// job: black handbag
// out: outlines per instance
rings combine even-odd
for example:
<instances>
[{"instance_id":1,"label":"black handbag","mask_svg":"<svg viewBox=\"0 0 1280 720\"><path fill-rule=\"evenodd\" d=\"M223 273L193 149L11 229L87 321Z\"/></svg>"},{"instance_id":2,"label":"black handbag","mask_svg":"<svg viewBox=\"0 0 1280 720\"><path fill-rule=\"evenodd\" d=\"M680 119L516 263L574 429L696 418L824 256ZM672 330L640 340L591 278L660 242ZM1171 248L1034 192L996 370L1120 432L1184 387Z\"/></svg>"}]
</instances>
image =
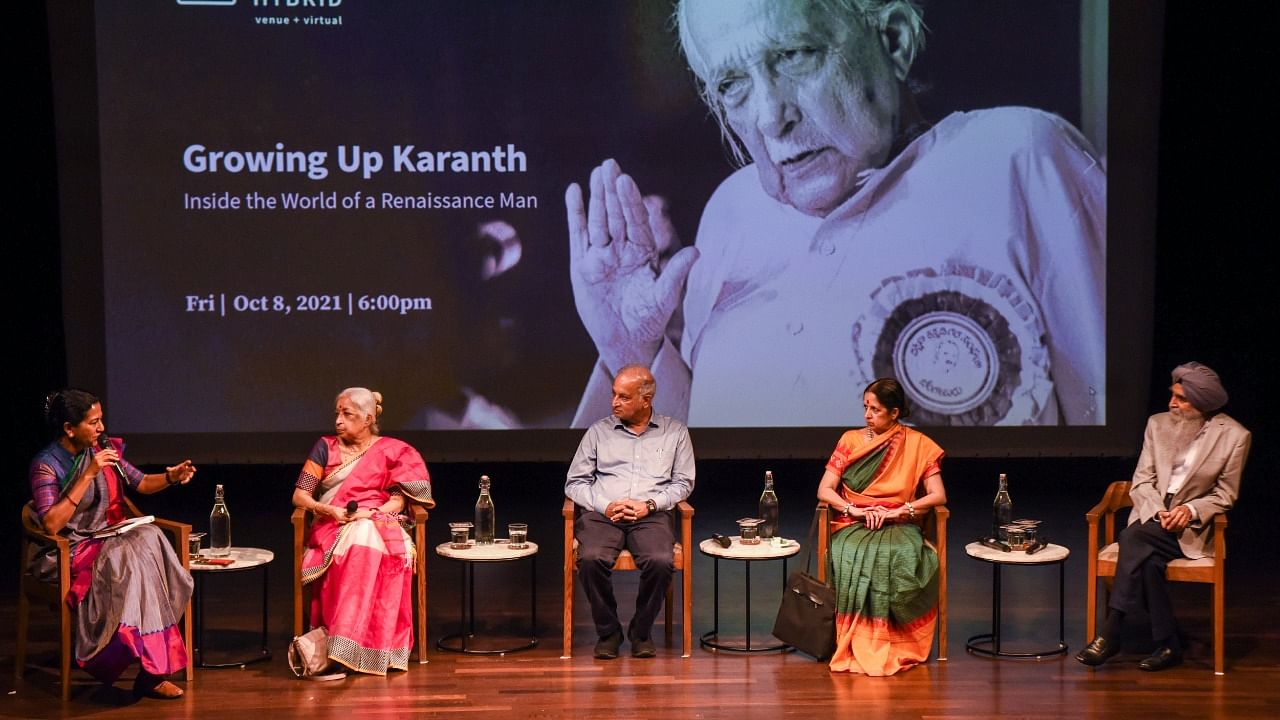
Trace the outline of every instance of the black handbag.
<instances>
[{"instance_id":1,"label":"black handbag","mask_svg":"<svg viewBox=\"0 0 1280 720\"><path fill-rule=\"evenodd\" d=\"M789 574L772 631L773 635L786 644L821 661L828 659L834 653L836 641L835 626L836 602L836 592L831 586L808 574L817 527L816 514L808 541L805 571L795 570Z\"/></svg>"}]
</instances>

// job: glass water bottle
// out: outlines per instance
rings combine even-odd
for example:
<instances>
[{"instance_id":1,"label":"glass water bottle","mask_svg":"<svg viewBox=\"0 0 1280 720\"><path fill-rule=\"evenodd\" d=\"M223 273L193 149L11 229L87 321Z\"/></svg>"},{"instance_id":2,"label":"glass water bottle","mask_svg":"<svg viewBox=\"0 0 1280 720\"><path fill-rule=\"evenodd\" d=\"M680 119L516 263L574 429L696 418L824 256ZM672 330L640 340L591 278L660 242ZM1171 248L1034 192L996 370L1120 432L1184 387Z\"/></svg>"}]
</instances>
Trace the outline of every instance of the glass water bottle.
<instances>
[{"instance_id":1,"label":"glass water bottle","mask_svg":"<svg viewBox=\"0 0 1280 720\"><path fill-rule=\"evenodd\" d=\"M1007 487L1007 475L1002 473L999 476L999 487L993 503L993 524L991 537L1001 540L1006 542L1006 534L1004 527L1012 522L1012 502Z\"/></svg>"},{"instance_id":2,"label":"glass water bottle","mask_svg":"<svg viewBox=\"0 0 1280 720\"><path fill-rule=\"evenodd\" d=\"M777 534L779 518L779 501L774 489L774 481L771 470L765 472L765 486L759 500L758 509L758 515L762 522L759 527L759 538L768 539L773 537Z\"/></svg>"},{"instance_id":3,"label":"glass water bottle","mask_svg":"<svg viewBox=\"0 0 1280 720\"><path fill-rule=\"evenodd\" d=\"M231 545L230 516L225 500L224 487L219 483L216 487L214 505L209 518L210 556L216 557L225 557L230 555Z\"/></svg>"},{"instance_id":4,"label":"glass water bottle","mask_svg":"<svg viewBox=\"0 0 1280 720\"><path fill-rule=\"evenodd\" d=\"M479 482L480 494L475 506L475 521L476 545L494 544L496 521L494 504L490 495L490 478L486 475L482 475Z\"/></svg>"}]
</instances>

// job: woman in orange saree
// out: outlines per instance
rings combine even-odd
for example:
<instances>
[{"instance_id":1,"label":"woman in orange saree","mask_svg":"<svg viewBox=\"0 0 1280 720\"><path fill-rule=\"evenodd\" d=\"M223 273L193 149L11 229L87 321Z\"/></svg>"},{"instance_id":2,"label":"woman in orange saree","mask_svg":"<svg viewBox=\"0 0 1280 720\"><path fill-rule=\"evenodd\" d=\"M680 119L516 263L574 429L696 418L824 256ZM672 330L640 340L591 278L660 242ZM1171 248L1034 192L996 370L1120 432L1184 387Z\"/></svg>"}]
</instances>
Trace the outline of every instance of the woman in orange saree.
<instances>
[{"instance_id":1,"label":"woman in orange saree","mask_svg":"<svg viewBox=\"0 0 1280 720\"><path fill-rule=\"evenodd\" d=\"M864 392L865 429L848 431L841 437L827 465L817 495L832 507L830 568L837 593L836 649L830 661L830 670L878 676L890 675L924 661L931 650L938 603L938 557L913 521L927 509L947 502L939 466L944 451L924 434L899 424L907 415L905 393L896 379L882 378L871 383Z\"/></svg>"}]
</instances>

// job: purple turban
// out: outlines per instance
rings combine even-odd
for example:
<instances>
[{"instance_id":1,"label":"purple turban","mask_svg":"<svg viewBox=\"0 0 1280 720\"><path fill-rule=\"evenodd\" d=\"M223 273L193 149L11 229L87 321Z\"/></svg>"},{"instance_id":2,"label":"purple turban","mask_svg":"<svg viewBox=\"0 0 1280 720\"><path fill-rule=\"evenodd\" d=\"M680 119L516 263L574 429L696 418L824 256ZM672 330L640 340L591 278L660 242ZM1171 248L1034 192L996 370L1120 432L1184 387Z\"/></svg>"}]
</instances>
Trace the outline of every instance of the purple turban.
<instances>
[{"instance_id":1,"label":"purple turban","mask_svg":"<svg viewBox=\"0 0 1280 720\"><path fill-rule=\"evenodd\" d=\"M1217 373L1207 366L1193 361L1177 366L1172 372L1172 382L1181 384L1185 396L1192 405L1203 413L1211 413L1223 407L1228 399L1228 395L1222 385Z\"/></svg>"}]
</instances>

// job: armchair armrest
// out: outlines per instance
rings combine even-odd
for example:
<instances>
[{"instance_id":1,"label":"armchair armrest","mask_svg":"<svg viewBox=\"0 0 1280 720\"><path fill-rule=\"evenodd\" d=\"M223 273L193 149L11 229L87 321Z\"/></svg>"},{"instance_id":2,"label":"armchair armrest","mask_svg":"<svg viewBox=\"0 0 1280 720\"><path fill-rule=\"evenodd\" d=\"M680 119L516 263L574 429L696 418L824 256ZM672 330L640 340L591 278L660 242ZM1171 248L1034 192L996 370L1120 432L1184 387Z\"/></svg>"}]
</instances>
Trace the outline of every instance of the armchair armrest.
<instances>
[{"instance_id":1,"label":"armchair armrest","mask_svg":"<svg viewBox=\"0 0 1280 720\"><path fill-rule=\"evenodd\" d=\"M570 498L565 496L562 506L564 544L565 562L566 572L570 572L572 567L575 563L573 546L574 540L575 504Z\"/></svg>"},{"instance_id":2,"label":"armchair armrest","mask_svg":"<svg viewBox=\"0 0 1280 720\"><path fill-rule=\"evenodd\" d=\"M1215 564L1215 572L1221 575L1223 571L1226 554L1225 535L1225 530L1228 524L1226 513L1219 513L1214 518L1214 526L1213 537Z\"/></svg>"},{"instance_id":3,"label":"armchair armrest","mask_svg":"<svg viewBox=\"0 0 1280 720\"><path fill-rule=\"evenodd\" d=\"M293 636L301 635L303 630L303 602L301 577L302 571L302 560L305 536L308 520L309 511L295 507L290 518L292 527L293 565L292 583L293 587L293 617L294 621Z\"/></svg>"},{"instance_id":4,"label":"armchair armrest","mask_svg":"<svg viewBox=\"0 0 1280 720\"><path fill-rule=\"evenodd\" d=\"M30 539L54 545L58 547L60 552L69 551L69 539L57 534L52 534L45 532L38 522L30 513L25 513L23 519L23 533Z\"/></svg>"},{"instance_id":5,"label":"armchair armrest","mask_svg":"<svg viewBox=\"0 0 1280 720\"><path fill-rule=\"evenodd\" d=\"M680 501L676 507L677 513L680 520L680 541L683 545L684 550L687 556L691 557L692 549L692 518L694 514L694 510L688 502L684 501Z\"/></svg>"},{"instance_id":6,"label":"armchair armrest","mask_svg":"<svg viewBox=\"0 0 1280 720\"><path fill-rule=\"evenodd\" d=\"M295 552L295 564L300 571L301 552L305 538L306 530L308 526L310 512L301 508L295 508L291 514L290 519L292 527L293 545Z\"/></svg>"},{"instance_id":7,"label":"armchair armrest","mask_svg":"<svg viewBox=\"0 0 1280 720\"><path fill-rule=\"evenodd\" d=\"M683 524L692 522L691 520L695 513L693 507L686 501L680 501L675 508L682 523Z\"/></svg>"},{"instance_id":8,"label":"armchair armrest","mask_svg":"<svg viewBox=\"0 0 1280 720\"><path fill-rule=\"evenodd\" d=\"M192 525L161 518L156 518L153 523L162 530L171 534L174 540L176 552L184 569L190 570L190 556L188 542Z\"/></svg>"},{"instance_id":9,"label":"armchair armrest","mask_svg":"<svg viewBox=\"0 0 1280 720\"><path fill-rule=\"evenodd\" d=\"M1125 481L1117 481L1111 483L1098 503L1086 513L1086 520L1091 523L1096 523L1105 513L1112 513L1124 507L1129 507L1131 503L1128 498L1128 489L1129 483Z\"/></svg>"},{"instance_id":10,"label":"armchair armrest","mask_svg":"<svg viewBox=\"0 0 1280 720\"><path fill-rule=\"evenodd\" d=\"M1110 544L1114 539L1115 514L1121 509L1133 506L1129 494L1130 481L1116 481L1110 483L1101 500L1086 513L1086 520L1088 527L1088 535L1086 551L1090 556L1095 556L1100 549L1098 534L1099 520L1103 522L1103 534L1102 545Z\"/></svg>"}]
</instances>

